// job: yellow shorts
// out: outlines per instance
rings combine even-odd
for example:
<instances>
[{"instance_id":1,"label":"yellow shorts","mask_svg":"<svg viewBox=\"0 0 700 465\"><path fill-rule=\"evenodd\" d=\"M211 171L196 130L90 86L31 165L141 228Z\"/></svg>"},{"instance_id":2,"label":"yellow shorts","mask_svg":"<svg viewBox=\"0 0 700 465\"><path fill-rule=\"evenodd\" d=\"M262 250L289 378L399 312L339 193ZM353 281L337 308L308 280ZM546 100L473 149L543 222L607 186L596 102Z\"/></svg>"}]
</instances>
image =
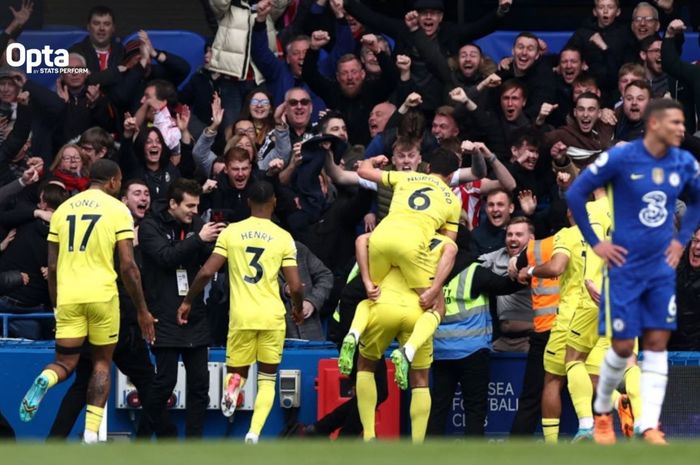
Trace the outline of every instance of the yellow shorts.
<instances>
[{"instance_id":1,"label":"yellow shorts","mask_svg":"<svg viewBox=\"0 0 700 465\"><path fill-rule=\"evenodd\" d=\"M285 330L229 330L227 342L226 359L226 366L231 367L243 367L248 366L257 361L268 364L279 364L281 361L285 337Z\"/></svg>"},{"instance_id":2,"label":"yellow shorts","mask_svg":"<svg viewBox=\"0 0 700 465\"><path fill-rule=\"evenodd\" d=\"M579 352L586 353L590 353L596 344L599 338L598 322L599 320L599 309L592 306L583 307L577 308L572 317L569 327L566 344Z\"/></svg>"},{"instance_id":3,"label":"yellow shorts","mask_svg":"<svg viewBox=\"0 0 700 465\"><path fill-rule=\"evenodd\" d=\"M119 298L116 294L111 300L104 302L73 304L65 304L57 306L55 314L56 322L56 339L62 339L87 337L90 344L98 346L103 346L117 343L118 339L120 324Z\"/></svg>"},{"instance_id":4,"label":"yellow shorts","mask_svg":"<svg viewBox=\"0 0 700 465\"><path fill-rule=\"evenodd\" d=\"M399 268L407 283L411 289L426 288L430 287L436 271L437 262L430 252L430 239L424 237L417 228L406 227L395 227L394 222L390 227L382 228L378 227L371 235L369 241L369 270L372 281L380 284L394 265Z\"/></svg>"},{"instance_id":5,"label":"yellow shorts","mask_svg":"<svg viewBox=\"0 0 700 465\"><path fill-rule=\"evenodd\" d=\"M397 339L402 346L408 339L413 331L416 322L424 312L420 307L412 307L384 304L373 304L368 300L364 300L358 305L371 305L368 324L359 341L359 350L361 355L368 360L379 360L383 355L393 340ZM417 350L411 365L411 369L428 369L432 362L433 346L431 337Z\"/></svg>"},{"instance_id":6,"label":"yellow shorts","mask_svg":"<svg viewBox=\"0 0 700 465\"><path fill-rule=\"evenodd\" d=\"M563 329L556 328L556 322L554 327L550 333L549 339L545 348L543 362L544 370L551 374L559 376L566 376L565 358L567 331Z\"/></svg>"}]
</instances>

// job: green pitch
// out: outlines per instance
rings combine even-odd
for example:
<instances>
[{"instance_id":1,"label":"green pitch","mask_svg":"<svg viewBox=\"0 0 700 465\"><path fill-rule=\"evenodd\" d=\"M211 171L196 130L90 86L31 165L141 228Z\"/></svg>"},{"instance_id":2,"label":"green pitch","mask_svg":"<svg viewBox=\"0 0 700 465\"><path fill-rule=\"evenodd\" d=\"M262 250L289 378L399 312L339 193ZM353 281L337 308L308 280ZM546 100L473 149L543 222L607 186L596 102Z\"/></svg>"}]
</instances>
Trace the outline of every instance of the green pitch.
<instances>
[{"instance_id":1,"label":"green pitch","mask_svg":"<svg viewBox=\"0 0 700 465\"><path fill-rule=\"evenodd\" d=\"M300 463L306 465L448 465L452 464L543 465L547 464L566 465L588 465L697 464L700 456L700 442L674 442L670 447L652 447L640 442L623 443L613 447L602 447L590 444L547 446L541 443L525 442L495 442L491 443L451 440L432 442L416 447L407 442L382 442L367 444L351 441L333 442L321 441L278 440L261 443L256 446L245 446L238 438L227 442L212 441L193 443L160 443L138 444L121 442L92 446L78 444L0 443L0 463L11 465L75 465L79 464L102 465L120 464L189 465L279 465Z\"/></svg>"}]
</instances>

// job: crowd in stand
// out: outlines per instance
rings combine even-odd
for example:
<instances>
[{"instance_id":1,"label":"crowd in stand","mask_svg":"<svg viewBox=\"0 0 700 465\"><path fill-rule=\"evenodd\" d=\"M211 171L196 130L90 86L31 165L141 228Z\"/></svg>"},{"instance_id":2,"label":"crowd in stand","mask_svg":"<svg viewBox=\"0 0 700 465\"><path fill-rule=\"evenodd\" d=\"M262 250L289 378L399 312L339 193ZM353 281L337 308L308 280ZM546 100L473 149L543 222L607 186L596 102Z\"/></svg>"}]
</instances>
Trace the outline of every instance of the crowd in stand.
<instances>
[{"instance_id":1,"label":"crowd in stand","mask_svg":"<svg viewBox=\"0 0 700 465\"><path fill-rule=\"evenodd\" d=\"M52 312L47 283L47 232L52 213L65 200L89 187L88 169L96 159L107 158L119 163L124 179L121 198L132 214L137 230L136 253L149 309L156 318L155 373L126 292L120 292L122 322L115 362L137 384L151 421L143 424L140 433L162 437L177 434L164 409L175 382L179 356L188 368L187 436L201 436L207 399L207 347L225 344L229 301L225 269L218 273L204 298L194 304L188 326L178 326L175 316L180 300L175 272L184 269L192 279L208 256L224 226L250 217L246 190L259 179L273 183L277 195L275 221L294 235L305 296L303 325L293 324L290 301L282 276L279 285L289 310L287 338L341 341L365 288L348 278L355 261L355 237L371 230L387 215L393 192L356 175L357 161L386 154L393 170L428 170L432 153L439 147L456 153L463 167L452 176L452 186L463 204L458 246L467 254L456 267L478 261L491 273L479 275L476 286L492 297L493 338L459 357L487 357L489 350L527 352L535 325L530 289L506 289L492 275L507 276L509 259L522 253L530 240L548 237L567 225L566 191L579 172L606 149L644 135L643 111L652 99L676 98L685 108L686 135L682 146L700 160L700 66L681 59L685 26L678 1L639 2L631 13L631 23L621 22L619 0L591 0L592 11L558 54L550 53L544 41L528 31L517 34L509 57L488 57L474 41L497 30L509 16L517 15L517 0L493 0L492 11L475 22L458 24L445 18L443 0L417 0L401 20L381 15L358 0L260 0L256 3L226 0L203 2L208 16L217 22L215 35L207 42L203 63L185 84L191 65L174 51L156 49L145 31L123 44L116 35L117 18L108 7L95 6L86 14L88 37L70 48L69 66L77 72L61 74L52 91L6 63L5 47L19 36L33 9L32 1L23 0L0 37L3 64L0 73L0 313ZM669 350L700 350L700 230L692 239L678 269L678 327ZM66 437L82 405L87 380L78 367L77 394L66 398L51 434ZM10 337L52 339L52 321L24 319L9 323ZM445 412L437 412L428 432L443 432ZM305 431L322 435L329 427L321 422ZM483 423L475 422L469 432L483 435ZM685 207L679 202L675 214L681 218ZM357 420L346 431L356 434Z\"/></svg>"}]
</instances>

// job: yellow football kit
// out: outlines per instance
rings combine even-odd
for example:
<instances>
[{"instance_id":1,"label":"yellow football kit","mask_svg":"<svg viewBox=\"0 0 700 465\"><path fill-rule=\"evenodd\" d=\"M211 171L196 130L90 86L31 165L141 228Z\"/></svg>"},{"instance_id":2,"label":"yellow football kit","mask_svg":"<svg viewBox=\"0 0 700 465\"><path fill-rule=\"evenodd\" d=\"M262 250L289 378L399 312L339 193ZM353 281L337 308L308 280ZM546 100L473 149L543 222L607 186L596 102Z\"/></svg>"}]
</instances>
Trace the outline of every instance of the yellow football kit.
<instances>
[{"instance_id":1,"label":"yellow football kit","mask_svg":"<svg viewBox=\"0 0 700 465\"><path fill-rule=\"evenodd\" d=\"M278 274L283 267L296 267L296 247L290 234L269 220L255 217L250 218L230 225L220 234L213 252L226 258L228 262L230 289L230 318L226 362L229 367L248 366L257 360L264 363L275 364L280 363L285 334L285 307L279 295Z\"/></svg>"},{"instance_id":2,"label":"yellow football kit","mask_svg":"<svg viewBox=\"0 0 700 465\"><path fill-rule=\"evenodd\" d=\"M134 238L133 219L127 207L121 202L99 189L88 189L66 201L53 213L47 240L58 244L57 279L56 339L87 337L92 345L109 345L117 342L119 330L119 302L116 282L117 276L114 266L114 252L116 243L121 240L130 240Z\"/></svg>"},{"instance_id":3,"label":"yellow football kit","mask_svg":"<svg viewBox=\"0 0 700 465\"><path fill-rule=\"evenodd\" d=\"M368 360L379 360L395 338L403 346L412 334L415 324L424 312L419 303L419 296L408 286L407 282L400 269L393 267L381 283L381 293L378 301L365 300L360 303L357 311L361 311L360 306L369 306L369 320L366 328L359 340L360 354ZM432 338L429 338L425 343L416 349L416 353L411 365L411 369L422 369L429 368L432 362ZM455 244L448 237L437 234L431 239L429 251L429 263L435 269L446 244Z\"/></svg>"},{"instance_id":4,"label":"yellow football kit","mask_svg":"<svg viewBox=\"0 0 700 465\"><path fill-rule=\"evenodd\" d=\"M411 289L428 288L435 273L435 266L431 267L430 250L430 241L438 230L443 229L453 232L457 231L460 215L460 203L448 185L434 175L412 172L387 171L382 174L382 184L393 187L393 196L388 216L376 227L369 240L369 272L374 283L381 283L393 267L399 267Z\"/></svg>"}]
</instances>

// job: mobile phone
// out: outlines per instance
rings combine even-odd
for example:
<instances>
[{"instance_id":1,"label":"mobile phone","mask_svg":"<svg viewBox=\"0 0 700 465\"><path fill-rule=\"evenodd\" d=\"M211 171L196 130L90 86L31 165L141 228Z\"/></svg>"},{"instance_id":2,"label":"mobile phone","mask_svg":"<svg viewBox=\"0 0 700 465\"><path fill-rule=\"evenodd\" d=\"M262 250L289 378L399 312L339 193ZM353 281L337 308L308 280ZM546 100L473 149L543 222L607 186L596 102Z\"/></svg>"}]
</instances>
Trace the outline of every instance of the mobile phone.
<instances>
[{"instance_id":1,"label":"mobile phone","mask_svg":"<svg viewBox=\"0 0 700 465\"><path fill-rule=\"evenodd\" d=\"M212 210L211 217L211 221L215 223L225 223L225 215L223 211L221 210Z\"/></svg>"}]
</instances>

